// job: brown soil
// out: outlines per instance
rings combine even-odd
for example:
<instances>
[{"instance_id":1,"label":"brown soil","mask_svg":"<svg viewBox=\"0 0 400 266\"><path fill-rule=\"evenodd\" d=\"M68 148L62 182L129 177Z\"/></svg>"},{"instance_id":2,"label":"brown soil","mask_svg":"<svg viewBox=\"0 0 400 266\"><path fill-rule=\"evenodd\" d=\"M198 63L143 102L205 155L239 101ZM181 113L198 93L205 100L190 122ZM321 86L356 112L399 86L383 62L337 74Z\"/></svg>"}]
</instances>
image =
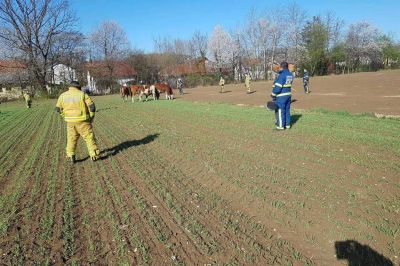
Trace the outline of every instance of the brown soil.
<instances>
[{"instance_id":1,"label":"brown soil","mask_svg":"<svg viewBox=\"0 0 400 266\"><path fill-rule=\"evenodd\" d=\"M223 265L343 265L347 262L335 257L335 242L353 239L398 263L399 193L399 166L395 164L399 153L393 148L377 147L376 143L351 141L352 137L363 134L368 141L368 127L354 128L339 124L334 129L347 132L342 140L326 134L320 121L304 118L304 125L277 134L270 131L260 118L270 114L256 109L204 104L191 113L194 104L181 101L169 101L141 103L124 103L115 96L98 98L100 107L95 122L96 137L102 150L102 160L92 163L87 157L86 146L80 141L77 155L79 162L72 166L65 162L65 125L53 112L53 102L43 102L43 109L32 110L31 125L26 127L26 119L16 117L14 121L24 132L16 130L4 132L4 140L10 139L9 146L3 148L12 163L0 157L0 199L16 206L1 217L10 224L0 239L0 265L35 264L148 265ZM243 85L227 85L227 93L219 94L217 87L189 89L183 97L194 101L215 101L259 106L268 98L271 83L257 82L252 84L256 92L247 96ZM310 95L300 94L295 83L295 108L331 108L311 105L313 98L317 103L338 96L328 89L323 93L313 89ZM328 79L356 80L358 76L367 77L385 75L385 80L396 79L399 71L382 72L312 79L312 88L318 84L334 84ZM392 127L377 127L383 139L395 138ZM342 108L356 112L375 112L370 110ZM310 128L321 132L322 136L310 134ZM246 112L259 117L252 122ZM13 131L18 138L11 140Z\"/></svg>"},{"instance_id":2,"label":"brown soil","mask_svg":"<svg viewBox=\"0 0 400 266\"><path fill-rule=\"evenodd\" d=\"M359 73L347 75L334 75L322 77L311 77L310 84L311 93L306 95L304 92L301 78L296 78L293 87L293 102L292 107L296 109L314 109L319 108L338 111L348 111L354 113L372 113L390 115L400 115L400 70L387 71ZM184 99L193 101L214 102L222 102L247 105L252 106L262 106L269 100L272 86L272 81L268 82L260 81L262 82L252 82L251 87L253 93L247 95L244 84L229 84L225 86L225 93L219 93L219 86L199 87L185 89ZM176 97L180 98L179 94L175 93Z\"/></svg>"}]
</instances>

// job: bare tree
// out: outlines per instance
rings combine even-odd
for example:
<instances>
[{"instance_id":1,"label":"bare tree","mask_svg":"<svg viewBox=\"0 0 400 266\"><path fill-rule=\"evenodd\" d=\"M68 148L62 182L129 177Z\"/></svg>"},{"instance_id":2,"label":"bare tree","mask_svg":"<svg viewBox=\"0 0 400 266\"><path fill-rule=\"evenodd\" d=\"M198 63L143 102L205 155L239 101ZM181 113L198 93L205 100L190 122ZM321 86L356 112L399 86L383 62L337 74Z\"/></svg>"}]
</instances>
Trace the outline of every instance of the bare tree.
<instances>
[{"instance_id":1,"label":"bare tree","mask_svg":"<svg viewBox=\"0 0 400 266\"><path fill-rule=\"evenodd\" d=\"M242 32L242 41L246 51L248 60L249 59L256 59L256 60L260 59L260 54L262 45L262 41L259 20L260 22L260 19L255 9L252 9L249 13L247 17L247 22Z\"/></svg>"},{"instance_id":2,"label":"bare tree","mask_svg":"<svg viewBox=\"0 0 400 266\"><path fill-rule=\"evenodd\" d=\"M299 65L301 59L304 52L304 47L302 41L303 37L302 36L302 31L305 25L307 17L306 11L304 10L298 5L294 1L285 8L286 12L284 15L287 27L285 35L286 37L286 43L288 50L288 55L289 61L292 61L295 65Z\"/></svg>"},{"instance_id":3,"label":"bare tree","mask_svg":"<svg viewBox=\"0 0 400 266\"><path fill-rule=\"evenodd\" d=\"M129 42L125 32L116 21L104 21L91 33L90 38L93 48L93 58L100 60L118 60L122 58L127 54L129 47Z\"/></svg>"},{"instance_id":4,"label":"bare tree","mask_svg":"<svg viewBox=\"0 0 400 266\"><path fill-rule=\"evenodd\" d=\"M262 53L264 78L266 78L267 68L268 63L267 61L267 57L269 45L268 39L269 35L270 28L270 24L268 20L264 18L260 18L258 22L258 28L261 45Z\"/></svg>"},{"instance_id":5,"label":"bare tree","mask_svg":"<svg viewBox=\"0 0 400 266\"><path fill-rule=\"evenodd\" d=\"M191 45L192 43L195 53L195 57L198 57L205 58L207 53L207 49L208 39L207 35L203 34L199 31L196 31L193 35L191 41Z\"/></svg>"},{"instance_id":6,"label":"bare tree","mask_svg":"<svg viewBox=\"0 0 400 266\"><path fill-rule=\"evenodd\" d=\"M47 78L52 65L58 56L54 48L60 38L67 38L71 35L64 35L74 31L74 23L76 20L72 13L69 9L67 0L2 0L0 3L0 38L4 46L13 53L11 58L21 60L27 65L29 74L36 88L45 88Z\"/></svg>"},{"instance_id":7,"label":"bare tree","mask_svg":"<svg viewBox=\"0 0 400 266\"><path fill-rule=\"evenodd\" d=\"M64 33L57 37L51 50L52 56L53 65L61 63L75 70L79 80L83 80L86 76L84 72L86 51L85 43L85 39L82 33ZM71 80L74 77L70 77ZM73 72L69 73L72 74Z\"/></svg>"},{"instance_id":8,"label":"bare tree","mask_svg":"<svg viewBox=\"0 0 400 266\"><path fill-rule=\"evenodd\" d=\"M108 82L107 86L111 89L113 84L115 64L127 56L129 51L129 42L125 32L116 21L104 21L92 32L89 38L90 40L92 50L91 51L91 58L95 60L103 61L105 63L108 73Z\"/></svg>"}]
</instances>

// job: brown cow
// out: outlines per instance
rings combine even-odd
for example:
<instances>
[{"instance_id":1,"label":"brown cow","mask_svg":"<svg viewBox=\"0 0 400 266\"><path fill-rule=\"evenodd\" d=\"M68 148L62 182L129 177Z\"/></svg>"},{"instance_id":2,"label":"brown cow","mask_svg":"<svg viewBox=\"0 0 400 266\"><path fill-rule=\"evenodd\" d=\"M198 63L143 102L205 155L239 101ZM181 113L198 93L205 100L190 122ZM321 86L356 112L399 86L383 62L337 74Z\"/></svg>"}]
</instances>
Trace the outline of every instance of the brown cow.
<instances>
[{"instance_id":1,"label":"brown cow","mask_svg":"<svg viewBox=\"0 0 400 266\"><path fill-rule=\"evenodd\" d=\"M135 95L139 95L142 90L143 90L143 86L141 85L131 85L130 88L132 100L133 103L134 101L134 97Z\"/></svg>"},{"instance_id":2,"label":"brown cow","mask_svg":"<svg viewBox=\"0 0 400 266\"><path fill-rule=\"evenodd\" d=\"M121 98L122 98L124 102L128 100L128 97L132 97L130 88L126 86L121 86L120 90Z\"/></svg>"},{"instance_id":3,"label":"brown cow","mask_svg":"<svg viewBox=\"0 0 400 266\"><path fill-rule=\"evenodd\" d=\"M162 83L158 83L154 84L155 88L161 93L165 92L166 94L166 99L168 100L172 100L173 98L173 93L172 89L168 84Z\"/></svg>"}]
</instances>

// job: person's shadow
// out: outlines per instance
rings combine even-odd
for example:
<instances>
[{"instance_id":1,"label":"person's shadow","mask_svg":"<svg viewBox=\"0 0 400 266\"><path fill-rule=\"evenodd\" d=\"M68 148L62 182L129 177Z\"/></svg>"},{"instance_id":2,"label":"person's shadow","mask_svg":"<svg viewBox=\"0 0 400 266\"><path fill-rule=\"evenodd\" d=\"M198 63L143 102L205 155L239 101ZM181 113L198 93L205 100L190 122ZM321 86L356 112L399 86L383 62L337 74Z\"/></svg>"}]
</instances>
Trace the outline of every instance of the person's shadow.
<instances>
[{"instance_id":1,"label":"person's shadow","mask_svg":"<svg viewBox=\"0 0 400 266\"><path fill-rule=\"evenodd\" d=\"M106 150L101 151L99 160L104 160L115 155L124 150L136 146L144 145L149 143L155 140L159 135L157 132L156 134L152 134L138 140L132 140L123 142L113 147L105 149ZM82 159L76 160L77 163L85 161L90 158L88 156Z\"/></svg>"},{"instance_id":2,"label":"person's shadow","mask_svg":"<svg viewBox=\"0 0 400 266\"><path fill-rule=\"evenodd\" d=\"M96 112L100 112L112 109L116 109L120 108L115 106L113 107L99 108L100 109L96 110Z\"/></svg>"},{"instance_id":3,"label":"person's shadow","mask_svg":"<svg viewBox=\"0 0 400 266\"><path fill-rule=\"evenodd\" d=\"M291 122L292 126L297 123L297 121L301 118L302 114L295 114L291 115Z\"/></svg>"},{"instance_id":4,"label":"person's shadow","mask_svg":"<svg viewBox=\"0 0 400 266\"><path fill-rule=\"evenodd\" d=\"M336 256L338 260L347 260L349 266L394 266L391 260L385 257L374 250L367 245L363 245L358 242L354 240L347 240L345 241L336 241L335 244Z\"/></svg>"},{"instance_id":5,"label":"person's shadow","mask_svg":"<svg viewBox=\"0 0 400 266\"><path fill-rule=\"evenodd\" d=\"M113 147L109 148L106 149L101 152L102 156L101 155L100 160L103 160L115 155L124 150L136 146L144 145L149 143L155 140L159 135L157 132L156 134L152 134L138 140L132 140L123 142Z\"/></svg>"}]
</instances>

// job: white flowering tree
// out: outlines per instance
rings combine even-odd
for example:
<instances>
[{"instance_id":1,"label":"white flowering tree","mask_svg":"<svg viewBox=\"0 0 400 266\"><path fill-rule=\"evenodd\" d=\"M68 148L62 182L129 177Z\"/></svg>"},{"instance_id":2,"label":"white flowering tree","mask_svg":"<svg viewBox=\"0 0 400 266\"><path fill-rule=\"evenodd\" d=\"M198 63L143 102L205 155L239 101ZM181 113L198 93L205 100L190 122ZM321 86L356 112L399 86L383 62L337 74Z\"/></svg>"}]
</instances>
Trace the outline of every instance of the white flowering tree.
<instances>
[{"instance_id":1,"label":"white flowering tree","mask_svg":"<svg viewBox=\"0 0 400 266\"><path fill-rule=\"evenodd\" d=\"M348 62L353 69L354 70L362 65L369 65L373 67L381 62L382 52L381 37L382 35L379 30L370 24L366 22L359 22L351 25L347 34L346 41L346 50L348 58Z\"/></svg>"},{"instance_id":2,"label":"white flowering tree","mask_svg":"<svg viewBox=\"0 0 400 266\"><path fill-rule=\"evenodd\" d=\"M235 53L233 44L232 39L229 33L224 30L220 25L217 25L209 39L208 47L212 57L220 68L228 64L232 63L233 58Z\"/></svg>"}]
</instances>

